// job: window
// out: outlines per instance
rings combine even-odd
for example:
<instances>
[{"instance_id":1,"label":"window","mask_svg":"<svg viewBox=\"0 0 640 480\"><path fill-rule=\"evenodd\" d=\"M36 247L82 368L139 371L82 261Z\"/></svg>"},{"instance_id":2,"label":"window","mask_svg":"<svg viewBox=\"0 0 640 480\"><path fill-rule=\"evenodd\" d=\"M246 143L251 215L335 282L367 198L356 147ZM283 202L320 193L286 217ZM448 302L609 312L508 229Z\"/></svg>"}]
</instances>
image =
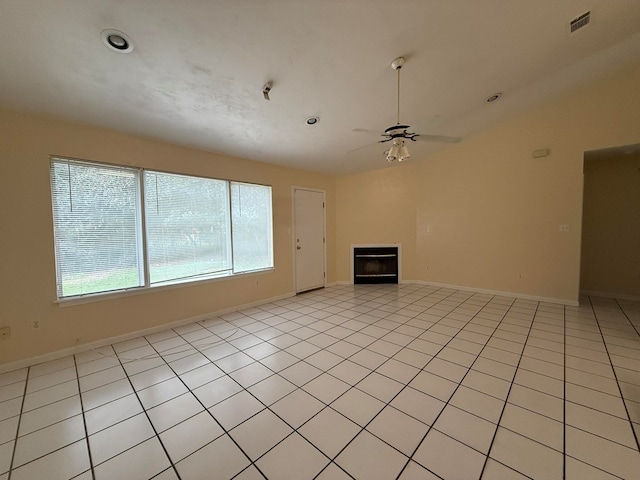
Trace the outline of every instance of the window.
<instances>
[{"instance_id":1,"label":"window","mask_svg":"<svg viewBox=\"0 0 640 480\"><path fill-rule=\"evenodd\" d=\"M51 181L58 298L188 281L272 268L273 264L271 187L123 167L119 167L53 158L51 162Z\"/></svg>"},{"instance_id":2,"label":"window","mask_svg":"<svg viewBox=\"0 0 640 480\"><path fill-rule=\"evenodd\" d=\"M233 237L233 263L235 272L243 272L258 269L269 268L273 266L272 224L271 205L271 191L263 186L243 183L231 182L231 198Z\"/></svg>"},{"instance_id":3,"label":"window","mask_svg":"<svg viewBox=\"0 0 640 480\"><path fill-rule=\"evenodd\" d=\"M139 218L139 183L137 170L99 166L91 166L67 162L52 162L51 176L58 297L64 297L143 286L144 282L141 254L141 232Z\"/></svg>"},{"instance_id":4,"label":"window","mask_svg":"<svg viewBox=\"0 0 640 480\"><path fill-rule=\"evenodd\" d=\"M144 175L145 183L145 208L150 280L151 284L228 271L232 269L229 204L229 184L225 181L161 173L147 171Z\"/></svg>"}]
</instances>

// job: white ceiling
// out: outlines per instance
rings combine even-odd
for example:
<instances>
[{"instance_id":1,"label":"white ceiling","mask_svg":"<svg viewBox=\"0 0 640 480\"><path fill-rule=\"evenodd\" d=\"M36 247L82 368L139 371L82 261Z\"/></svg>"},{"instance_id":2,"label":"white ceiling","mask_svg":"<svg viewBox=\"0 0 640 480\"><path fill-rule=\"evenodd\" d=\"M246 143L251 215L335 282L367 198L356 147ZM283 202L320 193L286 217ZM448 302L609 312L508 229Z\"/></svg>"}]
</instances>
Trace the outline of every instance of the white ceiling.
<instances>
[{"instance_id":1,"label":"white ceiling","mask_svg":"<svg viewBox=\"0 0 640 480\"><path fill-rule=\"evenodd\" d=\"M37 112L245 158L332 174L342 174L387 167L382 145L375 145L376 137L352 131L356 128L382 130L396 121L396 75L389 65L400 54L408 59L402 71L401 121L419 132L467 137L544 99L640 60L640 0L623 0L229 0L1 0L0 7L0 103L8 108ZM124 31L135 44L131 54L111 52L101 41L101 31L108 28ZM448 145L419 142L409 144L413 161L424 161L433 152ZM570 36L569 21L590 9L592 23ZM270 101L263 100L262 87L268 79L274 82ZM488 105L483 100L494 92L503 92L502 100ZM311 128L304 120L315 114L322 120ZM374 147L346 155L348 151L370 144Z\"/></svg>"}]
</instances>

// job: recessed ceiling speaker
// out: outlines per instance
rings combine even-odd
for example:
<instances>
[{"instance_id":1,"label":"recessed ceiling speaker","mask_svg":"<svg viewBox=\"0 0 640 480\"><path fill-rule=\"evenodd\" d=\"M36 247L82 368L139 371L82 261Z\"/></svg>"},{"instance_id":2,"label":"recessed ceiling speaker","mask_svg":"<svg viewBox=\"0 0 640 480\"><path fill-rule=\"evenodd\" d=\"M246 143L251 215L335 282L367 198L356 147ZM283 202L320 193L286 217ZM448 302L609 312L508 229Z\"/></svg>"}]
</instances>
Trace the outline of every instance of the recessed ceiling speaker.
<instances>
[{"instance_id":1,"label":"recessed ceiling speaker","mask_svg":"<svg viewBox=\"0 0 640 480\"><path fill-rule=\"evenodd\" d=\"M126 34L120 31L112 29L106 29L101 32L101 36L104 44L110 49L119 53L130 53L134 48L133 44L129 38Z\"/></svg>"}]
</instances>

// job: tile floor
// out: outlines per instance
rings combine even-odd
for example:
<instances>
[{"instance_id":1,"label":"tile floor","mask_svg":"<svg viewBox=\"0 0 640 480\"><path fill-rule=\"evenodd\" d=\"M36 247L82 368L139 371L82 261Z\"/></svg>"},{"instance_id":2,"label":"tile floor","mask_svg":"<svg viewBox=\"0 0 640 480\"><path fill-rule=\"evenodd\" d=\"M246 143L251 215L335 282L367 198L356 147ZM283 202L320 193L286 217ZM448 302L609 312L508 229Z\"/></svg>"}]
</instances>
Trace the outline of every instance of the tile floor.
<instances>
[{"instance_id":1,"label":"tile floor","mask_svg":"<svg viewBox=\"0 0 640 480\"><path fill-rule=\"evenodd\" d=\"M0 375L0 480L47 479L325 479L586 479L640 478L640 302L584 297L579 308L420 285L349 286L340 285Z\"/></svg>"}]
</instances>

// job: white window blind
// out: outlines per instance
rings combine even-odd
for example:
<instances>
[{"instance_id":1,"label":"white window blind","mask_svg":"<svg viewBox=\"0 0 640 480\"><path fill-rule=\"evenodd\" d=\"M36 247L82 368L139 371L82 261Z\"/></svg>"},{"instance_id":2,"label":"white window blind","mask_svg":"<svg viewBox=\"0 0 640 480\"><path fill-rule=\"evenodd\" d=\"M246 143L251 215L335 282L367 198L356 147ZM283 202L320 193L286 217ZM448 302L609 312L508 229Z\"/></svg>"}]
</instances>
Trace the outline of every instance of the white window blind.
<instances>
[{"instance_id":1,"label":"white window blind","mask_svg":"<svg viewBox=\"0 0 640 480\"><path fill-rule=\"evenodd\" d=\"M62 298L97 293L175 283L273 268L273 248L271 187L266 186L107 165L57 158L51 158L51 180L58 297Z\"/></svg>"},{"instance_id":2,"label":"white window blind","mask_svg":"<svg viewBox=\"0 0 640 480\"><path fill-rule=\"evenodd\" d=\"M232 269L231 254L228 182L219 180L145 171L145 202L148 258L151 284L223 272Z\"/></svg>"},{"instance_id":3,"label":"white window blind","mask_svg":"<svg viewBox=\"0 0 640 480\"><path fill-rule=\"evenodd\" d=\"M234 272L240 272L273 267L273 260L271 194L271 187L251 184L231 182L232 223L233 227L233 256Z\"/></svg>"},{"instance_id":4,"label":"white window blind","mask_svg":"<svg viewBox=\"0 0 640 480\"><path fill-rule=\"evenodd\" d=\"M63 297L130 288L143 285L144 280L141 257L141 243L139 223L139 183L137 170L124 168L87 164L63 160L52 162L51 175L58 296Z\"/></svg>"}]
</instances>

